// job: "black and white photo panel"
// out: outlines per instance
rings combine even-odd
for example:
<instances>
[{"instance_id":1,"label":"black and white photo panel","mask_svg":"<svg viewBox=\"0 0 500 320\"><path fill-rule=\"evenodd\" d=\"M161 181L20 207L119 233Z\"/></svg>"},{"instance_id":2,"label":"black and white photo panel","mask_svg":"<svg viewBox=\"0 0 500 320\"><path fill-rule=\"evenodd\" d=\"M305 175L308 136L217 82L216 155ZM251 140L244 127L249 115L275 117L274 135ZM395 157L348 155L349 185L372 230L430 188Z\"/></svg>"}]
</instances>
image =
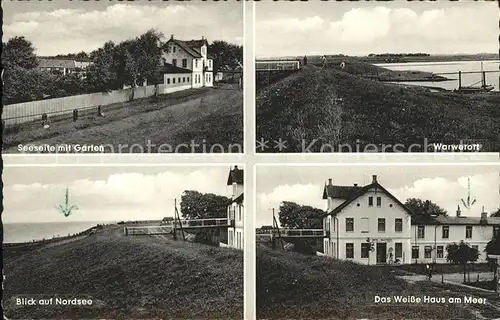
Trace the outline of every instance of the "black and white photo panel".
<instances>
[{"instance_id":1,"label":"black and white photo panel","mask_svg":"<svg viewBox=\"0 0 500 320\"><path fill-rule=\"evenodd\" d=\"M156 1L101 2L77 1L7 1L2 3L4 36L2 58L4 87L3 96L2 133L4 138L3 153L243 153L243 3L203 1L180 2Z\"/></svg>"},{"instance_id":2,"label":"black and white photo panel","mask_svg":"<svg viewBox=\"0 0 500 320\"><path fill-rule=\"evenodd\" d=\"M81 166L58 167L7 167L4 172L3 253L3 314L7 319L243 319L244 165L196 166Z\"/></svg>"},{"instance_id":3,"label":"black and white photo panel","mask_svg":"<svg viewBox=\"0 0 500 320\"><path fill-rule=\"evenodd\" d=\"M377 152L384 153L407 152L500 152L500 128L499 57L498 4L493 1L307 1L272 1L256 3L255 39L256 115L256 153L358 153Z\"/></svg>"},{"instance_id":4,"label":"black and white photo panel","mask_svg":"<svg viewBox=\"0 0 500 320\"><path fill-rule=\"evenodd\" d=\"M498 165L411 165L330 166L305 164L301 165L256 165L256 305L257 319L497 319L500 315L500 199L499 195L500 179Z\"/></svg>"}]
</instances>

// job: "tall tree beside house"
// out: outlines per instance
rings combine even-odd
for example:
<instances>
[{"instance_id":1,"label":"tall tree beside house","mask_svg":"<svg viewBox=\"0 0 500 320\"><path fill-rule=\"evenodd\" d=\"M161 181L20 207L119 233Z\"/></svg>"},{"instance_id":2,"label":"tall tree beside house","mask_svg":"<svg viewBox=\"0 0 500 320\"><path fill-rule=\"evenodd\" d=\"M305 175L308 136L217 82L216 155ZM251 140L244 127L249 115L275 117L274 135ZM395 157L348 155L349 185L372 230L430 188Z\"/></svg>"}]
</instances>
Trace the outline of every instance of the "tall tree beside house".
<instances>
[{"instance_id":1,"label":"tall tree beside house","mask_svg":"<svg viewBox=\"0 0 500 320\"><path fill-rule=\"evenodd\" d=\"M121 88L118 79L117 70L117 63L115 58L116 46L112 41L107 41L103 47L91 52L90 57L93 63L88 68L86 80L88 88L90 92L105 92Z\"/></svg>"},{"instance_id":2,"label":"tall tree beside house","mask_svg":"<svg viewBox=\"0 0 500 320\"><path fill-rule=\"evenodd\" d=\"M227 208L231 201L228 197L218 195L210 193L205 194L192 190L185 190L181 197L180 208L182 217L186 219L199 219L222 218L227 218ZM214 238L224 236L226 229L205 228L193 231L189 231L195 234L195 241L203 243L215 243Z\"/></svg>"},{"instance_id":3,"label":"tall tree beside house","mask_svg":"<svg viewBox=\"0 0 500 320\"><path fill-rule=\"evenodd\" d=\"M3 43L2 58L2 64L4 72L3 77L4 84L2 101L4 105L29 101L42 98L45 93L45 87L46 82L44 78L44 74L37 70L38 62L35 54L35 50L31 42L22 37L14 37Z\"/></svg>"},{"instance_id":4,"label":"tall tree beside house","mask_svg":"<svg viewBox=\"0 0 500 320\"><path fill-rule=\"evenodd\" d=\"M491 217L500 217L500 209L499 207L496 211L491 213L490 216Z\"/></svg>"},{"instance_id":5,"label":"tall tree beside house","mask_svg":"<svg viewBox=\"0 0 500 320\"><path fill-rule=\"evenodd\" d=\"M300 229L323 229L323 217L324 211L310 206L304 206L293 202L285 201L281 203L279 210L279 220L281 228ZM321 249L322 242L319 244L317 240L311 239L293 239L291 240L286 240L294 244L294 251L311 254L314 254L319 249Z\"/></svg>"},{"instance_id":6,"label":"tall tree beside house","mask_svg":"<svg viewBox=\"0 0 500 320\"><path fill-rule=\"evenodd\" d=\"M463 266L464 274L464 283L467 282L466 276L467 270L467 263L477 261L479 254L478 250L471 247L463 241L458 244L454 243L454 244L447 245L446 249L447 251L447 258L446 256L447 261L455 264L459 264Z\"/></svg>"},{"instance_id":7,"label":"tall tree beside house","mask_svg":"<svg viewBox=\"0 0 500 320\"><path fill-rule=\"evenodd\" d=\"M440 207L436 204L429 200L423 200L416 198L410 198L405 201L405 206L408 207L413 214L417 216L413 218L420 218L427 219L434 215L440 215L447 216L447 211Z\"/></svg>"},{"instance_id":8,"label":"tall tree beside house","mask_svg":"<svg viewBox=\"0 0 500 320\"><path fill-rule=\"evenodd\" d=\"M487 244L485 250L488 256L489 255L500 255L500 233L498 233L494 235L494 236ZM498 279L497 278L497 268L500 268L499 267L497 263L497 259L488 259L490 263L491 266L493 266L494 272L494 283L497 283Z\"/></svg>"},{"instance_id":9,"label":"tall tree beside house","mask_svg":"<svg viewBox=\"0 0 500 320\"><path fill-rule=\"evenodd\" d=\"M238 67L238 66L243 64L243 47L238 45L233 44L223 41L216 40L211 43L208 47L208 51L213 58L214 70L218 71L222 69L227 68L232 71Z\"/></svg>"}]
</instances>

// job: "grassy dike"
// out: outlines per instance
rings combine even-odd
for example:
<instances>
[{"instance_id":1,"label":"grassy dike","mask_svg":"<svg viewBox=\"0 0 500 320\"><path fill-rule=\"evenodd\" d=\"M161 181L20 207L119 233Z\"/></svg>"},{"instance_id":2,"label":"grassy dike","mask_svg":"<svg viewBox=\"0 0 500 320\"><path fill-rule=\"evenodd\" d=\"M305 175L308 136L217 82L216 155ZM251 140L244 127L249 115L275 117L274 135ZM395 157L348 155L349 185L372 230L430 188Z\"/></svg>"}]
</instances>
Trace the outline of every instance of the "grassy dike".
<instances>
[{"instance_id":1,"label":"grassy dike","mask_svg":"<svg viewBox=\"0 0 500 320\"><path fill-rule=\"evenodd\" d=\"M443 304L375 303L375 296L392 297L399 295L405 297L418 297L429 296L443 298L450 294L438 289L427 283L410 284L396 277L390 269L373 266L365 266L345 261L339 261L329 258L303 255L295 253L265 248L257 248L257 311L259 319L475 319L474 314L462 305L452 304Z\"/></svg>"},{"instance_id":2,"label":"grassy dike","mask_svg":"<svg viewBox=\"0 0 500 320\"><path fill-rule=\"evenodd\" d=\"M382 145L404 144L406 148L415 143L424 144L425 137L431 143L456 143L468 139L481 140L483 147L480 151L494 151L500 149L500 93L466 95L450 92L434 92L422 87L386 83L364 77L360 74L380 73L385 69L358 61L348 63L344 71L334 64L324 68L308 65L298 72L258 90L256 101L257 140L264 139L270 141L282 139L287 141L287 148L281 152L332 152L328 146L321 151L321 145L328 144L335 147L333 151L337 153L339 144L349 144L354 151L358 144L362 149L369 144L376 145L380 153ZM412 149L413 153L424 151L423 147ZM260 152L279 152L275 149L269 148ZM388 149L384 152L407 151Z\"/></svg>"},{"instance_id":3,"label":"grassy dike","mask_svg":"<svg viewBox=\"0 0 500 320\"><path fill-rule=\"evenodd\" d=\"M5 277L4 314L11 319L28 318L38 319L45 318L90 318L123 319L139 318L146 319L199 318L210 319L243 317L243 252L230 249L212 247L200 244L172 240L162 236L154 237L125 237L121 226L112 226L99 231L82 239L49 246L41 247L7 259L4 264ZM92 300L92 306L15 306L15 298L20 295L27 295L41 297L87 298Z\"/></svg>"}]
</instances>

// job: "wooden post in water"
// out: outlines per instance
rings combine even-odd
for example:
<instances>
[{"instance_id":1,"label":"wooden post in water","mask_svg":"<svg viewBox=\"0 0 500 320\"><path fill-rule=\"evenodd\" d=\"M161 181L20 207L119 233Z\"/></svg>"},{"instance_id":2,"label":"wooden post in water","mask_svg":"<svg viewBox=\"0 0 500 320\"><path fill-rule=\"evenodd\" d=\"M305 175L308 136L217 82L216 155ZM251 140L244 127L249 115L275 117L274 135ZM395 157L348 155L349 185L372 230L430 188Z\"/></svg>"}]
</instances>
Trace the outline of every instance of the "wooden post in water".
<instances>
[{"instance_id":1,"label":"wooden post in water","mask_svg":"<svg viewBox=\"0 0 500 320\"><path fill-rule=\"evenodd\" d=\"M461 71L458 72L459 79L457 80L459 80L459 84L458 89L461 89L462 85L461 84Z\"/></svg>"}]
</instances>

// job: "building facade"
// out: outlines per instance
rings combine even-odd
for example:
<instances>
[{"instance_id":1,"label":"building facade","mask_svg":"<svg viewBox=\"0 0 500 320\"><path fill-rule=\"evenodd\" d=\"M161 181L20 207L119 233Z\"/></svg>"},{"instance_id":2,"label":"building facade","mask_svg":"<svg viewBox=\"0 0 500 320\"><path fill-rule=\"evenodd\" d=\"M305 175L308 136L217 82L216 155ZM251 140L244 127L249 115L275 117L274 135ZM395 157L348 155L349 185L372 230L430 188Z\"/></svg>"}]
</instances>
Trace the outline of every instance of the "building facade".
<instances>
[{"instance_id":1,"label":"building facade","mask_svg":"<svg viewBox=\"0 0 500 320\"><path fill-rule=\"evenodd\" d=\"M62 74L63 75L73 74L77 74L81 76L81 77L85 77L86 73L86 68L92 63L89 61L78 61L70 59L62 59L42 58L38 58L39 65L38 66L39 70L45 71Z\"/></svg>"},{"instance_id":2,"label":"building facade","mask_svg":"<svg viewBox=\"0 0 500 320\"><path fill-rule=\"evenodd\" d=\"M203 36L201 40L196 40L184 41L176 39L172 35L168 41L161 45L162 49L161 64L165 69L163 73L164 77L164 84L168 92L183 90L188 88L213 87L213 60L209 58L208 49L208 42ZM180 80L178 74L182 74ZM177 70L174 72L169 72L172 70ZM182 81L179 85L179 80Z\"/></svg>"},{"instance_id":3,"label":"building facade","mask_svg":"<svg viewBox=\"0 0 500 320\"><path fill-rule=\"evenodd\" d=\"M486 261L485 246L500 229L500 218L492 218L483 213L481 217L458 217L437 216L417 222L412 220L412 212L386 189L378 183L376 174L370 184L363 187L355 186L340 186L332 184L332 179L324 186L323 197L326 201L327 209L323 221L323 227L325 234L323 241L324 255L335 258L354 261L362 264L411 263L446 263L446 246L463 240L479 251L478 263Z\"/></svg>"},{"instance_id":4,"label":"building facade","mask_svg":"<svg viewBox=\"0 0 500 320\"><path fill-rule=\"evenodd\" d=\"M228 229L228 241L227 245L230 247L243 250L244 232L244 208L243 204L244 198L244 170L238 168L238 166L234 166L234 168L230 170L227 182L227 186L231 187L231 202L228 206L227 211L227 216L231 225Z\"/></svg>"}]
</instances>

